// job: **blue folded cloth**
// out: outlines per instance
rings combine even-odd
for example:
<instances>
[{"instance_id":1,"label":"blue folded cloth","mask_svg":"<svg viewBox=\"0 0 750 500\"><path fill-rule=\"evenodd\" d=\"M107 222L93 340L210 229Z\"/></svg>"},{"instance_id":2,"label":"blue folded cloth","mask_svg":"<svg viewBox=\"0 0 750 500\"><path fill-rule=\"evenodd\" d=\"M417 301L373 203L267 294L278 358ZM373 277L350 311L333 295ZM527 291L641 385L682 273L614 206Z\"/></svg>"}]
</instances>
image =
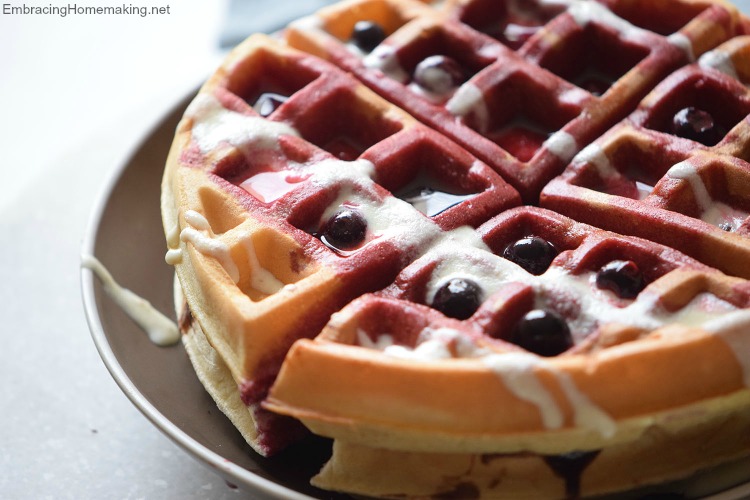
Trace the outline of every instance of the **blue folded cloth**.
<instances>
[{"instance_id":1,"label":"blue folded cloth","mask_svg":"<svg viewBox=\"0 0 750 500\"><path fill-rule=\"evenodd\" d=\"M222 48L228 48L238 44L253 32L272 33L281 29L291 21L295 19L311 13L328 4L334 3L335 0L296 0L292 1L276 0L230 0L225 23L221 32L219 43Z\"/></svg>"}]
</instances>

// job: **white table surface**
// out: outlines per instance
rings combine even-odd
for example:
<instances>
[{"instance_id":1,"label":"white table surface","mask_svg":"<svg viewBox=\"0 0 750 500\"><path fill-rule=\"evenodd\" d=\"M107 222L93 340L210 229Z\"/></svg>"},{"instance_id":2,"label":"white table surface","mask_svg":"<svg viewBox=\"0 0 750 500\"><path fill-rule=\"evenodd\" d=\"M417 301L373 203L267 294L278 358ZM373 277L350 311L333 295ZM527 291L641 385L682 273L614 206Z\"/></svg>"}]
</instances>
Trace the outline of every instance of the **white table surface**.
<instances>
[{"instance_id":1,"label":"white table surface","mask_svg":"<svg viewBox=\"0 0 750 500\"><path fill-rule=\"evenodd\" d=\"M0 349L0 499L32 499L245 498L243 493L229 487L223 480L181 450L145 419L118 388L100 359L89 334L82 307L79 279L80 247L92 207L104 183L138 141L167 108L197 85L218 62L220 55L217 42L227 4L202 0L182 0L170 4L170 14L161 17L119 16L0 16L0 161L0 260L2 328ZM87 5L124 5L116 2L91 2ZM168 5L146 0L138 5ZM54 0L44 5L65 5Z\"/></svg>"},{"instance_id":2,"label":"white table surface","mask_svg":"<svg viewBox=\"0 0 750 500\"><path fill-rule=\"evenodd\" d=\"M217 43L228 5L225 1L183 0L177 2L144 0L135 6L170 5L169 16L16 16L0 14L0 239L0 310L2 317L0 340L0 498L18 499L245 498L243 494L186 454L148 422L128 400L108 374L90 338L80 298L79 269L80 246L92 206L105 181L164 111L198 84L217 63L222 54ZM110 0L86 5L124 5ZM69 2L54 0L38 5L64 5Z\"/></svg>"}]
</instances>

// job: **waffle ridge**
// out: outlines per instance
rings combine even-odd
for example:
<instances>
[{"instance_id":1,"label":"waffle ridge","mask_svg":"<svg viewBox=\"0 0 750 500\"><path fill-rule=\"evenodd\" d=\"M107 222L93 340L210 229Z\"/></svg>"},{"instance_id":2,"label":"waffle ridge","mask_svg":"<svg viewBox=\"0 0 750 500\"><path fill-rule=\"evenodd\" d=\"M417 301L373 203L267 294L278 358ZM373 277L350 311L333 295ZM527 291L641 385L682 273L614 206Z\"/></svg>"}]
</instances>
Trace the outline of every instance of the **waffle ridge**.
<instances>
[{"instance_id":1,"label":"waffle ridge","mask_svg":"<svg viewBox=\"0 0 750 500\"><path fill-rule=\"evenodd\" d=\"M176 299L186 350L203 384L256 452L269 457L311 433L334 440L333 456L312 482L322 489L382 497L568 498L605 494L676 480L750 456L750 131L750 23L728 2L697 0L540 0L536 2L473 0L344 0L290 24L278 37L255 34L233 50L191 103L177 129L162 183L162 213L170 261L178 278ZM706 143L675 135L672 118L690 105L712 114L720 134ZM428 57L449 57L464 70L447 91L433 92L415 76ZM350 37L357 21L374 21L385 29L381 41L365 51ZM559 333L542 341L522 329L540 324ZM524 245L536 253L531 264L521 255ZM719 436L708 447L700 444L713 433ZM382 459L394 464L372 469Z\"/></svg>"}]
</instances>

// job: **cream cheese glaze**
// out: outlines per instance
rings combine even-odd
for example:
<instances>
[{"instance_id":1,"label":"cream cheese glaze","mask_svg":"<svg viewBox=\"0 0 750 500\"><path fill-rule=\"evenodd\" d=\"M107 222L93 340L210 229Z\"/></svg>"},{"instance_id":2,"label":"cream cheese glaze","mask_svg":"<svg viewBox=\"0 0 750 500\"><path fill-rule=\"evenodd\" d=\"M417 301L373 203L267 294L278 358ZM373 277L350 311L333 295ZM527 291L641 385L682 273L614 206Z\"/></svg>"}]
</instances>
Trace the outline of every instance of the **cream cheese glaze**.
<instances>
[{"instance_id":1,"label":"cream cheese glaze","mask_svg":"<svg viewBox=\"0 0 750 500\"><path fill-rule=\"evenodd\" d=\"M750 388L750 338L747 334L750 329L750 310L737 310L712 319L702 324L703 329L722 338L734 353L738 360L743 371L743 377L745 386Z\"/></svg>"},{"instance_id":2,"label":"cream cheese glaze","mask_svg":"<svg viewBox=\"0 0 750 500\"><path fill-rule=\"evenodd\" d=\"M258 117L241 114L224 108L214 96L206 93L200 93L188 107L184 117L193 119L192 139L198 146L202 153L207 153L215 149L219 144L224 143L240 148L247 147L271 149L278 147L278 136L283 135L299 136L298 132L288 125L279 122L275 122Z\"/></svg>"},{"instance_id":3,"label":"cream cheese glaze","mask_svg":"<svg viewBox=\"0 0 750 500\"><path fill-rule=\"evenodd\" d=\"M544 146L554 155L566 163L574 157L579 148L579 147L574 137L570 134L564 131L558 131L550 136L544 143Z\"/></svg>"},{"instance_id":4,"label":"cream cheese glaze","mask_svg":"<svg viewBox=\"0 0 750 500\"><path fill-rule=\"evenodd\" d=\"M562 411L553 398L534 373L535 369L544 367L544 362L539 357L529 353L506 353L502 354L493 354L482 359L483 363L501 378L505 385L520 399L533 404L538 408L544 427L548 429L558 429L562 427L564 422Z\"/></svg>"},{"instance_id":5,"label":"cream cheese glaze","mask_svg":"<svg viewBox=\"0 0 750 500\"><path fill-rule=\"evenodd\" d=\"M187 210L184 215L187 226L183 228L180 234L181 241L191 244L202 254L216 259L235 283L239 281L240 277L239 270L236 264L232 258L229 246L223 241L217 238L213 232L207 219L201 214L193 210Z\"/></svg>"},{"instance_id":6,"label":"cream cheese glaze","mask_svg":"<svg viewBox=\"0 0 750 500\"><path fill-rule=\"evenodd\" d=\"M585 0L583 1L573 1L568 9L568 12L577 24L582 27L586 27L589 23L594 22L605 24L614 29L626 39L637 38L648 32L634 25L624 19L619 17L602 4L592 1Z\"/></svg>"},{"instance_id":7,"label":"cream cheese glaze","mask_svg":"<svg viewBox=\"0 0 750 500\"><path fill-rule=\"evenodd\" d=\"M253 242L251 237L242 238L242 243L247 253L250 266L252 270L250 278L251 281L250 286L254 289L266 295L272 295L284 288L285 284L278 279L267 269L262 266L257 256Z\"/></svg>"},{"instance_id":8,"label":"cream cheese glaze","mask_svg":"<svg viewBox=\"0 0 750 500\"><path fill-rule=\"evenodd\" d=\"M701 67L708 68L712 68L722 72L730 76L735 79L739 80L739 76L730 55L719 49L713 50L705 53L699 58L698 63Z\"/></svg>"},{"instance_id":9,"label":"cream cheese glaze","mask_svg":"<svg viewBox=\"0 0 750 500\"><path fill-rule=\"evenodd\" d=\"M685 54L689 62L695 62L695 55L693 49L692 43L688 37L682 33L677 32L670 35L667 39L671 44L681 49Z\"/></svg>"},{"instance_id":10,"label":"cream cheese glaze","mask_svg":"<svg viewBox=\"0 0 750 500\"><path fill-rule=\"evenodd\" d=\"M173 266L182 262L182 250L180 247L180 229L179 224L175 222L173 226L167 229L167 233L166 236L168 249L165 255L165 262L169 265Z\"/></svg>"},{"instance_id":11,"label":"cream cheese glaze","mask_svg":"<svg viewBox=\"0 0 750 500\"><path fill-rule=\"evenodd\" d=\"M713 199L700 175L697 171L694 166L686 162L681 162L670 168L667 174L670 178L687 181L690 184L695 200L701 210L700 218L707 223L718 226L723 226L729 230L736 230L750 215L750 213L745 211L734 208L722 202L717 201Z\"/></svg>"},{"instance_id":12,"label":"cream cheese glaze","mask_svg":"<svg viewBox=\"0 0 750 500\"><path fill-rule=\"evenodd\" d=\"M470 82L461 85L446 104L446 109L455 116L466 119L471 115L476 122L476 126L479 132L486 132L489 126L489 112L482 92L477 86Z\"/></svg>"},{"instance_id":13,"label":"cream cheese glaze","mask_svg":"<svg viewBox=\"0 0 750 500\"><path fill-rule=\"evenodd\" d=\"M597 143L592 143L581 150L576 156L574 162L580 164L590 163L596 168L600 178L605 179L609 178L617 173L616 169L613 167L609 158L601 147Z\"/></svg>"},{"instance_id":14,"label":"cream cheese glaze","mask_svg":"<svg viewBox=\"0 0 750 500\"><path fill-rule=\"evenodd\" d=\"M409 81L409 75L402 67L398 59L398 55L393 47L385 44L381 44L363 58L363 63L365 67L372 69L378 70L390 78L404 84Z\"/></svg>"},{"instance_id":15,"label":"cream cheese glaze","mask_svg":"<svg viewBox=\"0 0 750 500\"><path fill-rule=\"evenodd\" d=\"M454 278L467 278L473 280L482 288L485 297L489 297L509 283L514 282L527 284L535 291L535 308L553 308L560 297L568 297L566 301L579 304L579 312L574 316L566 318L575 341L580 342L597 329L603 317L609 322L652 330L670 323L679 323L697 327L703 323L729 311L735 311L736 307L709 294L699 294L683 308L673 313L664 310L659 303L659 297L647 289L640 293L637 298L624 305L614 301L614 297L611 292L598 289L594 284L595 272L587 272L574 275L564 268L553 265L544 274L537 276L531 275L515 264L480 247L473 248L464 244L453 245L437 244L428 252L426 258L433 259L438 262L426 287L425 301L430 304L438 289L447 281Z\"/></svg>"},{"instance_id":16,"label":"cream cheese glaze","mask_svg":"<svg viewBox=\"0 0 750 500\"><path fill-rule=\"evenodd\" d=\"M177 343L180 339L180 334L176 323L154 308L152 304L130 290L119 285L103 264L93 256L85 254L81 256L81 266L92 271L101 282L105 291L131 319L139 325L146 333L151 341L160 346L168 346Z\"/></svg>"},{"instance_id":17,"label":"cream cheese glaze","mask_svg":"<svg viewBox=\"0 0 750 500\"><path fill-rule=\"evenodd\" d=\"M647 31L632 24L624 19L617 16L603 5L596 2L588 1L575 1L571 3L568 11L577 24L582 27L586 26L591 22L603 23L619 32L624 39L634 39L643 38ZM688 37L681 33L677 32L668 36L667 39L670 43L683 51L690 62L695 60L692 43Z\"/></svg>"}]
</instances>

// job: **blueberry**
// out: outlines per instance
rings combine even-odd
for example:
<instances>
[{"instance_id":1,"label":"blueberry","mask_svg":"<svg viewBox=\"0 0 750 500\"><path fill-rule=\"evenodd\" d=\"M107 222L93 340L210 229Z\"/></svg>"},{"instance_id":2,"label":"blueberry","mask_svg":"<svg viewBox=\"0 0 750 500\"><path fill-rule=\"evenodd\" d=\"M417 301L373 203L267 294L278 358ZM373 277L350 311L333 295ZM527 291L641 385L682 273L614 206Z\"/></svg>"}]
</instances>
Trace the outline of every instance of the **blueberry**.
<instances>
[{"instance_id":1,"label":"blueberry","mask_svg":"<svg viewBox=\"0 0 750 500\"><path fill-rule=\"evenodd\" d=\"M480 288L474 281L461 278L453 278L441 286L436 293L432 303L432 307L440 311L447 316L462 320L471 317L478 308L481 303L481 297L482 293Z\"/></svg>"},{"instance_id":2,"label":"blueberry","mask_svg":"<svg viewBox=\"0 0 750 500\"><path fill-rule=\"evenodd\" d=\"M352 209L344 208L335 213L324 225L321 232L321 240L326 244L338 250L348 250L356 247L364 241L367 227L367 222L360 212Z\"/></svg>"},{"instance_id":3,"label":"blueberry","mask_svg":"<svg viewBox=\"0 0 750 500\"><path fill-rule=\"evenodd\" d=\"M568 326L564 319L555 312L540 309L530 310L517 324L511 336L512 342L529 351L542 356L555 356L569 349L574 343Z\"/></svg>"},{"instance_id":4,"label":"blueberry","mask_svg":"<svg viewBox=\"0 0 750 500\"><path fill-rule=\"evenodd\" d=\"M385 33L382 27L375 22L363 20L355 23L351 37L353 43L364 52L370 52L382 42L385 38Z\"/></svg>"},{"instance_id":5,"label":"blueberry","mask_svg":"<svg viewBox=\"0 0 750 500\"><path fill-rule=\"evenodd\" d=\"M712 146L719 142L723 135L721 128L715 121L713 117L710 113L694 107L686 107L677 112L674 116L672 126L672 131L675 135L701 143L707 146Z\"/></svg>"},{"instance_id":6,"label":"blueberry","mask_svg":"<svg viewBox=\"0 0 750 500\"><path fill-rule=\"evenodd\" d=\"M447 56L441 55L434 55L426 58L419 63L415 68L413 77L415 82L421 87L430 92L438 94L444 94L449 92L459 86L465 79L464 69L453 59Z\"/></svg>"},{"instance_id":7,"label":"blueberry","mask_svg":"<svg viewBox=\"0 0 750 500\"><path fill-rule=\"evenodd\" d=\"M521 239L509 245L503 252L503 257L517 264L523 268L528 272L535 275L541 275L547 270L551 263L558 253L557 249L549 242L542 238L535 236L529 236Z\"/></svg>"},{"instance_id":8,"label":"blueberry","mask_svg":"<svg viewBox=\"0 0 750 500\"><path fill-rule=\"evenodd\" d=\"M646 283L640 270L634 262L630 261L615 260L610 262L604 266L597 272L596 279L596 284L598 288L612 291L621 298L635 298L644 287Z\"/></svg>"},{"instance_id":9,"label":"blueberry","mask_svg":"<svg viewBox=\"0 0 750 500\"><path fill-rule=\"evenodd\" d=\"M253 106L254 109L263 117L267 117L289 98L279 94L269 92L261 94Z\"/></svg>"}]
</instances>

